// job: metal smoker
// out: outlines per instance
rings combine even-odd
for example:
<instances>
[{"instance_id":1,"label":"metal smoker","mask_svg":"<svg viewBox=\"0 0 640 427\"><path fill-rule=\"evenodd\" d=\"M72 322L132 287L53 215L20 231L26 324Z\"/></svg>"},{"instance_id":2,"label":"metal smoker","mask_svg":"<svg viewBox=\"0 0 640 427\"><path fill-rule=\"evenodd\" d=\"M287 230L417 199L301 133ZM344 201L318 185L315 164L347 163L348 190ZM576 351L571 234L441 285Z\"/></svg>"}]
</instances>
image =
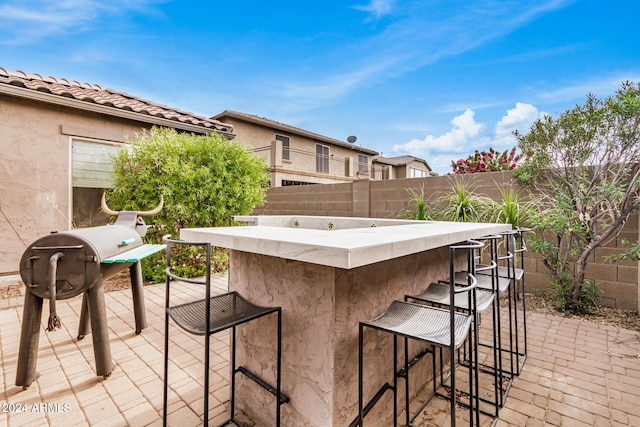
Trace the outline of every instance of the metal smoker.
<instances>
[{"instance_id":1,"label":"metal smoker","mask_svg":"<svg viewBox=\"0 0 640 427\"><path fill-rule=\"evenodd\" d=\"M142 274L140 263L141 259L163 249L165 245L143 245L141 237L146 235L147 227L142 218L158 213L163 205L162 197L157 207L149 211L113 211L107 205L103 193L101 203L104 214L117 217L114 224L60 232L54 232L37 240L23 252L20 264L21 278L26 287L16 379L16 385L26 389L37 378L36 363L43 304L44 298L49 300L50 313L46 330L51 332L62 325L56 311L56 300L66 299L83 294L82 307L78 331L78 340L93 331L93 344L97 376L108 378L114 369L110 348L104 296L103 281L129 267L134 305L135 331L137 335L147 326L144 302Z\"/></svg>"}]
</instances>

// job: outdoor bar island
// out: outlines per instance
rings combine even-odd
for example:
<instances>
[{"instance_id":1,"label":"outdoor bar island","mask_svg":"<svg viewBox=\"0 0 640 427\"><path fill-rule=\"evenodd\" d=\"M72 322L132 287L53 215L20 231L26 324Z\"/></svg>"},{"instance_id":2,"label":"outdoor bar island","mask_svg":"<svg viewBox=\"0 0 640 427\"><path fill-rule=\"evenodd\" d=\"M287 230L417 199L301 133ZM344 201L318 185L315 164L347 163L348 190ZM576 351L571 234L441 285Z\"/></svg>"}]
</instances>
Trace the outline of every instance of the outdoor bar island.
<instances>
[{"instance_id":1,"label":"outdoor bar island","mask_svg":"<svg viewBox=\"0 0 640 427\"><path fill-rule=\"evenodd\" d=\"M510 229L510 225L498 224L441 222L362 218L294 216L246 216L235 218L249 226L182 229L180 236L182 240L207 242L230 250L229 290L238 292L255 304L282 307L282 390L291 400L282 406L282 426L349 426L358 414L358 322L380 316L394 299L402 300L405 294L422 292L431 282L448 277L449 245ZM275 384L276 320L266 317L238 328L237 349L238 363ZM369 330L365 337L365 367L364 395L367 402L385 382L392 382L392 337ZM236 407L257 425L272 425L275 408L272 395L238 375ZM392 393L388 392L365 420L367 426L390 425ZM423 363L411 376L412 395L431 377L431 363ZM399 399L404 399L404 393L400 392Z\"/></svg>"}]
</instances>

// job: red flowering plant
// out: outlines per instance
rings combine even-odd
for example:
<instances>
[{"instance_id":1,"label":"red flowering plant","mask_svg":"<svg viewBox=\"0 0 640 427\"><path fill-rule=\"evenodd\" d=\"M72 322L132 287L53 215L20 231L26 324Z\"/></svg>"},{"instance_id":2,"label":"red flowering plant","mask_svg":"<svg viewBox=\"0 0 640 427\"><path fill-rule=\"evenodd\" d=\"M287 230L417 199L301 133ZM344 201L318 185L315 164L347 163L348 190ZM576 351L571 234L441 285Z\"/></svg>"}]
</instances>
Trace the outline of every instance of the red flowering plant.
<instances>
[{"instance_id":1,"label":"red flowering plant","mask_svg":"<svg viewBox=\"0 0 640 427\"><path fill-rule=\"evenodd\" d=\"M467 157L467 159L461 159L457 161L452 161L451 164L454 174L462 174L509 170L515 169L522 156L516 153L515 145L511 150L506 150L501 153L490 147L488 151L480 151L476 150L474 154Z\"/></svg>"}]
</instances>

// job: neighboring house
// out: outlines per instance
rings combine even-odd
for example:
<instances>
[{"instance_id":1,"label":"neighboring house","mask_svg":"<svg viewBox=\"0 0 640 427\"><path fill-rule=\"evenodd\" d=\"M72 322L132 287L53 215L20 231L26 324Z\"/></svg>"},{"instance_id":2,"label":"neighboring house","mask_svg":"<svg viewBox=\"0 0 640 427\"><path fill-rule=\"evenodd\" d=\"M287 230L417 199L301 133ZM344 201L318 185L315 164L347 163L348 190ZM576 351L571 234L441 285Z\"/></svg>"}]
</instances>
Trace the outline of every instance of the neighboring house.
<instances>
[{"instance_id":1,"label":"neighboring house","mask_svg":"<svg viewBox=\"0 0 640 427\"><path fill-rule=\"evenodd\" d=\"M66 230L75 227L103 224L108 220L99 210L101 191L111 186L111 167L108 156L142 130L157 125L197 134L205 134L216 131L232 139L233 127L217 120L198 116L94 84L83 83L0 68L0 276L17 272L19 259L28 244L54 230Z\"/></svg>"},{"instance_id":2,"label":"neighboring house","mask_svg":"<svg viewBox=\"0 0 640 427\"><path fill-rule=\"evenodd\" d=\"M271 187L312 184L320 183L325 184L350 182L357 179L372 179L372 159L378 152L351 143L331 138L292 126L254 115L232 111L225 111L211 118L232 125L238 141L253 149L255 153L265 157L271 168Z\"/></svg>"},{"instance_id":3,"label":"neighboring house","mask_svg":"<svg viewBox=\"0 0 640 427\"><path fill-rule=\"evenodd\" d=\"M427 161L416 157L407 155L394 157L385 157L378 155L373 158L374 180L394 179L407 178L421 178L433 176L437 176L437 173L433 172Z\"/></svg>"}]
</instances>

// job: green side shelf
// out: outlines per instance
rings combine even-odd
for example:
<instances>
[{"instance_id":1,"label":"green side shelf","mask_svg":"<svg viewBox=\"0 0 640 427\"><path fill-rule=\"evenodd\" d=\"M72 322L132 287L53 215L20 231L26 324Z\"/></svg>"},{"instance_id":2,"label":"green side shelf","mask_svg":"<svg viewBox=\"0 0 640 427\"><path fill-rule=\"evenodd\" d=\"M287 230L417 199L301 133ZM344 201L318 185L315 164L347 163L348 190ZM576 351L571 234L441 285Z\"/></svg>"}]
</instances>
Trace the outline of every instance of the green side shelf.
<instances>
[{"instance_id":1,"label":"green side shelf","mask_svg":"<svg viewBox=\"0 0 640 427\"><path fill-rule=\"evenodd\" d=\"M166 248L166 244L144 244L144 245L137 247L133 249L102 260L102 264L123 263L134 263Z\"/></svg>"}]
</instances>

